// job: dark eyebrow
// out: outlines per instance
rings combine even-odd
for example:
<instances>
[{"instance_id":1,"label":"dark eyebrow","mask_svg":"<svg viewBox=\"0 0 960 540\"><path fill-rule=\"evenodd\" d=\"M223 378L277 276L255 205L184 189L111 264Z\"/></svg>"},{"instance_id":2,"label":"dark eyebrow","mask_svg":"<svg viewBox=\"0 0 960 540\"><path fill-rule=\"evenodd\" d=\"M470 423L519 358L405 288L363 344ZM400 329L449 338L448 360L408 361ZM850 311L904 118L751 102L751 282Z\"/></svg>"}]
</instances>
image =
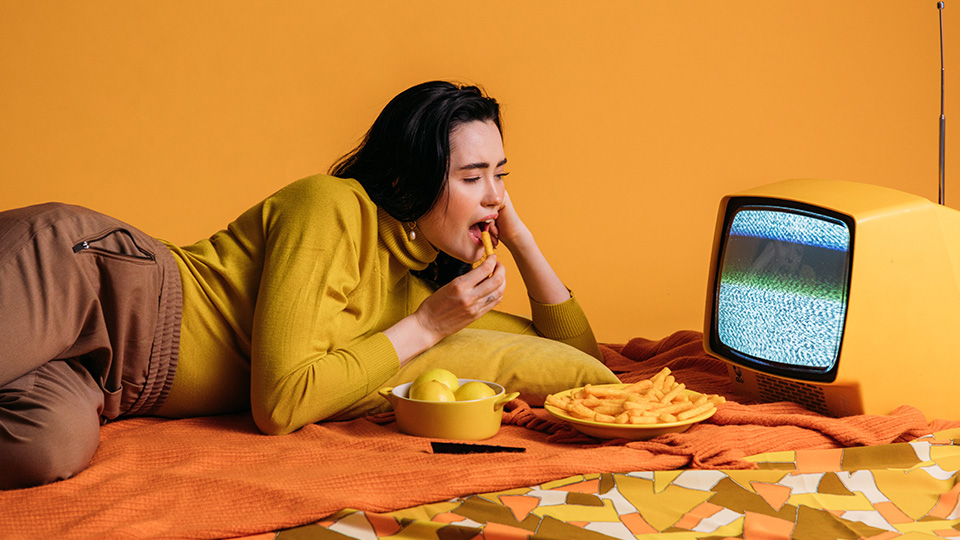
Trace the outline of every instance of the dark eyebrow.
<instances>
[{"instance_id":1,"label":"dark eyebrow","mask_svg":"<svg viewBox=\"0 0 960 540\"><path fill-rule=\"evenodd\" d=\"M459 167L458 170L481 169L489 168L489 163L485 162L476 162ZM496 167L498 168L503 166L507 163L507 159L505 158L499 162Z\"/></svg>"}]
</instances>

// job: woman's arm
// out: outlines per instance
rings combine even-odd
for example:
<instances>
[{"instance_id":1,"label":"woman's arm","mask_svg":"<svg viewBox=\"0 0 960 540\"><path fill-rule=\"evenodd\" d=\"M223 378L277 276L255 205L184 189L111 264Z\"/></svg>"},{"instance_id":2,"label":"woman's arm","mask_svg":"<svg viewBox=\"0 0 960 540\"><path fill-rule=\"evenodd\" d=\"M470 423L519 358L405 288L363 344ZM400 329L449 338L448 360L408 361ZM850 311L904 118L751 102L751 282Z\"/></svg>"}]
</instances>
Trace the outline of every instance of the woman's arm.
<instances>
[{"instance_id":1,"label":"woman's arm","mask_svg":"<svg viewBox=\"0 0 960 540\"><path fill-rule=\"evenodd\" d=\"M251 333L251 409L258 427L266 434L283 434L329 417L373 391L399 368L393 344L383 333L375 331L383 313L384 291L379 263L378 209L352 181L324 178L312 178L296 182L264 201L260 222L264 252Z\"/></svg>"},{"instance_id":2,"label":"woman's arm","mask_svg":"<svg viewBox=\"0 0 960 540\"><path fill-rule=\"evenodd\" d=\"M464 328L494 308L502 299L505 289L505 268L492 256L480 266L446 284L422 302L417 310L383 332L394 345L401 365L446 337Z\"/></svg>"},{"instance_id":3,"label":"woman's arm","mask_svg":"<svg viewBox=\"0 0 960 540\"><path fill-rule=\"evenodd\" d=\"M543 254L530 231L520 219L507 192L504 192L504 204L494 225L493 234L510 250L527 290L528 295L533 301L543 304L559 304L571 298L570 294Z\"/></svg>"},{"instance_id":4,"label":"woman's arm","mask_svg":"<svg viewBox=\"0 0 960 540\"><path fill-rule=\"evenodd\" d=\"M505 270L493 254L477 268L453 280L424 301L418 310L384 332L390 339L397 351L401 364L434 345L443 338L471 324L499 304L505 291ZM538 311L551 310L547 307L562 304L571 300L571 295L543 254L530 231L520 219L515 210L507 192L504 192L504 202L490 231L511 251L532 303L537 307L545 306ZM597 355L595 339L577 305L576 310L580 315L576 327L585 326L586 336L580 338L589 354ZM544 320L545 326L554 326L551 321Z\"/></svg>"},{"instance_id":5,"label":"woman's arm","mask_svg":"<svg viewBox=\"0 0 960 540\"><path fill-rule=\"evenodd\" d=\"M492 256L485 265L450 282L423 301L416 311L382 332L374 332L382 314L383 294L378 248L378 210L361 192L342 180L297 182L264 202L263 213L265 252L251 339L251 406L256 423L263 433L286 434L304 425L323 420L371 392L396 371L400 365L432 345L481 317L501 301L505 287L505 269Z\"/></svg>"},{"instance_id":6,"label":"woman's arm","mask_svg":"<svg viewBox=\"0 0 960 540\"><path fill-rule=\"evenodd\" d=\"M597 358L602 359L594 334L584 313L551 266L537 244L531 232L520 219L507 192L504 192L504 203L495 222L493 232L512 254L525 285L530 300L533 329L541 336L569 344ZM489 318L495 330L500 318Z\"/></svg>"}]
</instances>

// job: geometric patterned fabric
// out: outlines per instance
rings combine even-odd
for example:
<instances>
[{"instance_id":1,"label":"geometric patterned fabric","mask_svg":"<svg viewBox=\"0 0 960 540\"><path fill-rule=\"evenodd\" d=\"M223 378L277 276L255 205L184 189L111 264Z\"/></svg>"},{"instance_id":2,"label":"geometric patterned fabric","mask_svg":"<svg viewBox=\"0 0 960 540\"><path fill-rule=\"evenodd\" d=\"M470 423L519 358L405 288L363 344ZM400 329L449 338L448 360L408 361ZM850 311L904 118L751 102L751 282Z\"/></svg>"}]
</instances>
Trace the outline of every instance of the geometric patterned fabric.
<instances>
[{"instance_id":1,"label":"geometric patterned fabric","mask_svg":"<svg viewBox=\"0 0 960 540\"><path fill-rule=\"evenodd\" d=\"M464 497L383 514L345 509L315 524L244 538L285 540L308 539L326 540L427 539L433 540L634 539L656 538L689 539L753 538L818 540L828 538L885 540L896 538L960 538L960 429L953 429L908 443L838 449L769 453L746 458L758 464L756 470L686 470L579 475L534 486Z\"/></svg>"}]
</instances>

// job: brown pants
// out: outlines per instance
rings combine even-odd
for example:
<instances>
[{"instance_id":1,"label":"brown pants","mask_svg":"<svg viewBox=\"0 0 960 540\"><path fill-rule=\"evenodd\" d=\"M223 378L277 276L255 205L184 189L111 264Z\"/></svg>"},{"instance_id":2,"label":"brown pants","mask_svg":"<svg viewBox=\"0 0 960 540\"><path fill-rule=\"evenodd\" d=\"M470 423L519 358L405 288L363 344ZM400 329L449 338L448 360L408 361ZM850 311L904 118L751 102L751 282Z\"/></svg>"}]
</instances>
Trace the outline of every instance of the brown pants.
<instances>
[{"instance_id":1,"label":"brown pants","mask_svg":"<svg viewBox=\"0 0 960 540\"><path fill-rule=\"evenodd\" d=\"M143 232L110 217L79 207L53 203L0 212L0 457L0 489L27 487L70 477L86 467L99 443L99 425L122 416L148 415L162 404L172 385L179 344L181 304L181 285L176 263L166 247Z\"/></svg>"}]
</instances>

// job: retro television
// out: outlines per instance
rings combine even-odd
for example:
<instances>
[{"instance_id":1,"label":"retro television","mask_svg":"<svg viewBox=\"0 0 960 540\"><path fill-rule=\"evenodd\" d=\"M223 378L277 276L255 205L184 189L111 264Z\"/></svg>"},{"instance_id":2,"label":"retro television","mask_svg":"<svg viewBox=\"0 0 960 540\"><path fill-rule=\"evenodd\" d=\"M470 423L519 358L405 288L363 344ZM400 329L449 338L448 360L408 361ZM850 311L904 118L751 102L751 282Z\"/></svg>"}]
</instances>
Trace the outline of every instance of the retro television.
<instances>
[{"instance_id":1,"label":"retro television","mask_svg":"<svg viewBox=\"0 0 960 540\"><path fill-rule=\"evenodd\" d=\"M775 183L724 197L720 202L710 263L704 327L704 347L708 353L726 362L734 386L741 392L762 401L794 401L826 415L887 414L904 403L918 408L930 418L960 418L960 329L960 212L904 192L868 184L812 179L798 179Z\"/></svg>"}]
</instances>

